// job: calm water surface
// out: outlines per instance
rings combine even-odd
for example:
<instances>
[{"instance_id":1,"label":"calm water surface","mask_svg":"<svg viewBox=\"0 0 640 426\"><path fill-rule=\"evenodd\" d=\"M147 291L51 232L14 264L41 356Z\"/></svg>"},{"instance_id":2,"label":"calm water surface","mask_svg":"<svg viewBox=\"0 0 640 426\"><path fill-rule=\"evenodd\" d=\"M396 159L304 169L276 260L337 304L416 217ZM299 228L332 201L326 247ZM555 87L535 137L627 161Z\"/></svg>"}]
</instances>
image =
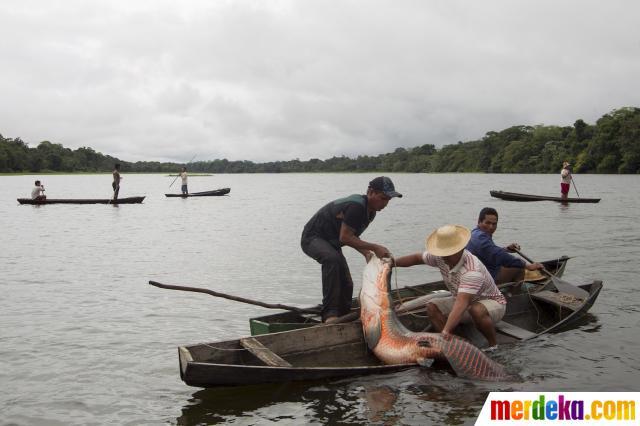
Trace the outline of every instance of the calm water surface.
<instances>
[{"instance_id":1,"label":"calm water surface","mask_svg":"<svg viewBox=\"0 0 640 426\"><path fill-rule=\"evenodd\" d=\"M28 196L35 178L42 179L50 198L108 198L111 194L110 175L0 177L1 250L0 255L0 424L36 425L105 424L205 424L224 422L239 424L319 424L340 422L389 424L473 423L489 391L640 391L640 298L638 288L640 249L640 176L576 176L580 196L603 198L599 204L513 203L490 198L489 189L555 195L559 187L556 175L406 174L390 175L405 198L393 200L364 234L365 239L387 245L396 256L422 250L425 236L443 223L458 223L474 227L480 207L496 206L501 218L495 240L502 245L517 241L528 256L541 261L565 254L573 256L564 275L567 280L603 279L605 287L586 321L576 329L501 349L492 356L525 378L522 383L479 383L460 379L440 371L410 370L394 374L334 381L209 390L187 387L179 379L177 349L179 345L233 338L248 334L248 318L273 311L203 295L163 290L149 286L147 280L204 287L264 301L304 306L317 304L321 298L319 266L299 250L299 235L306 220L323 204L339 196L364 192L372 174L268 174L262 175L222 175L190 178L191 192L231 186L231 196L190 199L165 199L164 192L179 192L178 182L168 189L173 178L160 175L123 175L121 196L147 195L142 205L73 205L19 206L14 199ZM416 267L398 272L398 286L438 279L437 270ZM345 248L358 291L363 257Z\"/></svg>"}]
</instances>

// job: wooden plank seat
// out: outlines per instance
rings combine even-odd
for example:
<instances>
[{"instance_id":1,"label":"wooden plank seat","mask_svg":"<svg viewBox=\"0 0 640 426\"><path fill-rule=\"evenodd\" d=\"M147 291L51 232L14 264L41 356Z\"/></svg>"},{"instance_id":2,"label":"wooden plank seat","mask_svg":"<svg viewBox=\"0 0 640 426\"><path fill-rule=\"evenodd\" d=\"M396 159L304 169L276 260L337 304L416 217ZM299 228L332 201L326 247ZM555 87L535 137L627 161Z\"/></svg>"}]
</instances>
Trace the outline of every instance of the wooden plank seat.
<instances>
[{"instance_id":1,"label":"wooden plank seat","mask_svg":"<svg viewBox=\"0 0 640 426\"><path fill-rule=\"evenodd\" d=\"M241 346L248 350L259 359L269 366L278 367L292 367L292 365L273 352L253 337L249 337L240 339Z\"/></svg>"},{"instance_id":2,"label":"wooden plank seat","mask_svg":"<svg viewBox=\"0 0 640 426\"><path fill-rule=\"evenodd\" d=\"M502 333L524 340L535 337L537 335L534 333L529 331L515 325L502 321L501 321L496 324L496 330Z\"/></svg>"}]
</instances>

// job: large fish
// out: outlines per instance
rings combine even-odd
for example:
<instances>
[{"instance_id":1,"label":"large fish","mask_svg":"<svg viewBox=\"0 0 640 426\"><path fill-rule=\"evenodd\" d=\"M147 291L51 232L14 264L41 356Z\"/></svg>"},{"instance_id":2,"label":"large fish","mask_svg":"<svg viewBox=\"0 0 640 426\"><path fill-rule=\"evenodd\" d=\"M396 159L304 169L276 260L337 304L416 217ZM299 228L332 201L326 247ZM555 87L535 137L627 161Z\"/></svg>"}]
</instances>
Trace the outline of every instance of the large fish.
<instances>
[{"instance_id":1,"label":"large fish","mask_svg":"<svg viewBox=\"0 0 640 426\"><path fill-rule=\"evenodd\" d=\"M368 346L380 360L387 364L419 364L427 367L436 359L445 359L459 377L497 381L514 379L515 377L507 372L504 367L487 357L482 351L467 341L454 335L449 339L444 339L439 333L411 332L399 320L394 310L390 292L391 263L387 260L381 260L374 256L364 269L362 288L360 293L361 317L365 338Z\"/></svg>"}]
</instances>

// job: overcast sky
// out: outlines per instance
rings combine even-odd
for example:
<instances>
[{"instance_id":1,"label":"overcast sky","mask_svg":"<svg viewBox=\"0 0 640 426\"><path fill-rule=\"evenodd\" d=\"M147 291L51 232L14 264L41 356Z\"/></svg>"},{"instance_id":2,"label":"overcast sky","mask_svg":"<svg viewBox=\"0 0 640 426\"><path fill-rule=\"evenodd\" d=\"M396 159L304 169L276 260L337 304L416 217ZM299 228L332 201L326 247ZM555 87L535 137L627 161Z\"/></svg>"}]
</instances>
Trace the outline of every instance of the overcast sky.
<instances>
[{"instance_id":1,"label":"overcast sky","mask_svg":"<svg viewBox=\"0 0 640 426\"><path fill-rule=\"evenodd\" d=\"M580 117L590 124L609 111L624 106L640 106L640 2L636 0L476 0L410 1L290 0L277 1L209 0L1 0L0 5L0 134L7 138L20 138L33 147L45 139L74 149L85 145L127 161L147 160L178 161L217 159L264 161L374 155L428 143L436 146L479 139L487 132L521 124L571 125Z\"/></svg>"}]
</instances>

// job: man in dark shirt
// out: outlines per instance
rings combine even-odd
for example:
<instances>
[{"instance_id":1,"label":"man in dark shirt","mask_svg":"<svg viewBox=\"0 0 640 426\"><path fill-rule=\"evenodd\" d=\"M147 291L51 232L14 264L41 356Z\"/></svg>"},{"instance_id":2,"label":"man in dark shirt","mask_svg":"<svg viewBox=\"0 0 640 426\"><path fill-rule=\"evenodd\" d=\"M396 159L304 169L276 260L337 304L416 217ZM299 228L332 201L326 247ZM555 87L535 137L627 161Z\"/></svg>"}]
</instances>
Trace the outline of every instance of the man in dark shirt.
<instances>
[{"instance_id":1,"label":"man in dark shirt","mask_svg":"<svg viewBox=\"0 0 640 426\"><path fill-rule=\"evenodd\" d=\"M350 312L353 293L353 284L347 262L340 247L347 245L359 251L368 262L372 251L379 258L391 256L389 250L384 246L362 240L359 237L375 217L376 213L386 207L391 198L403 196L395 188L390 178L381 176L370 181L366 195L356 194L330 202L319 210L306 224L302 233L301 242L302 251L322 265L322 280L323 296L322 321L328 323L333 322L339 317Z\"/></svg>"},{"instance_id":2,"label":"man in dark shirt","mask_svg":"<svg viewBox=\"0 0 640 426\"><path fill-rule=\"evenodd\" d=\"M534 263L530 264L508 253L520 250L520 246L516 243L512 243L504 248L496 245L493 241L492 237L497 228L498 218L498 213L494 208L486 207L480 211L477 227L472 231L470 241L465 248L481 260L492 276L497 284L523 280L525 269L532 271L535 270L543 269L543 265L539 263Z\"/></svg>"}]
</instances>

